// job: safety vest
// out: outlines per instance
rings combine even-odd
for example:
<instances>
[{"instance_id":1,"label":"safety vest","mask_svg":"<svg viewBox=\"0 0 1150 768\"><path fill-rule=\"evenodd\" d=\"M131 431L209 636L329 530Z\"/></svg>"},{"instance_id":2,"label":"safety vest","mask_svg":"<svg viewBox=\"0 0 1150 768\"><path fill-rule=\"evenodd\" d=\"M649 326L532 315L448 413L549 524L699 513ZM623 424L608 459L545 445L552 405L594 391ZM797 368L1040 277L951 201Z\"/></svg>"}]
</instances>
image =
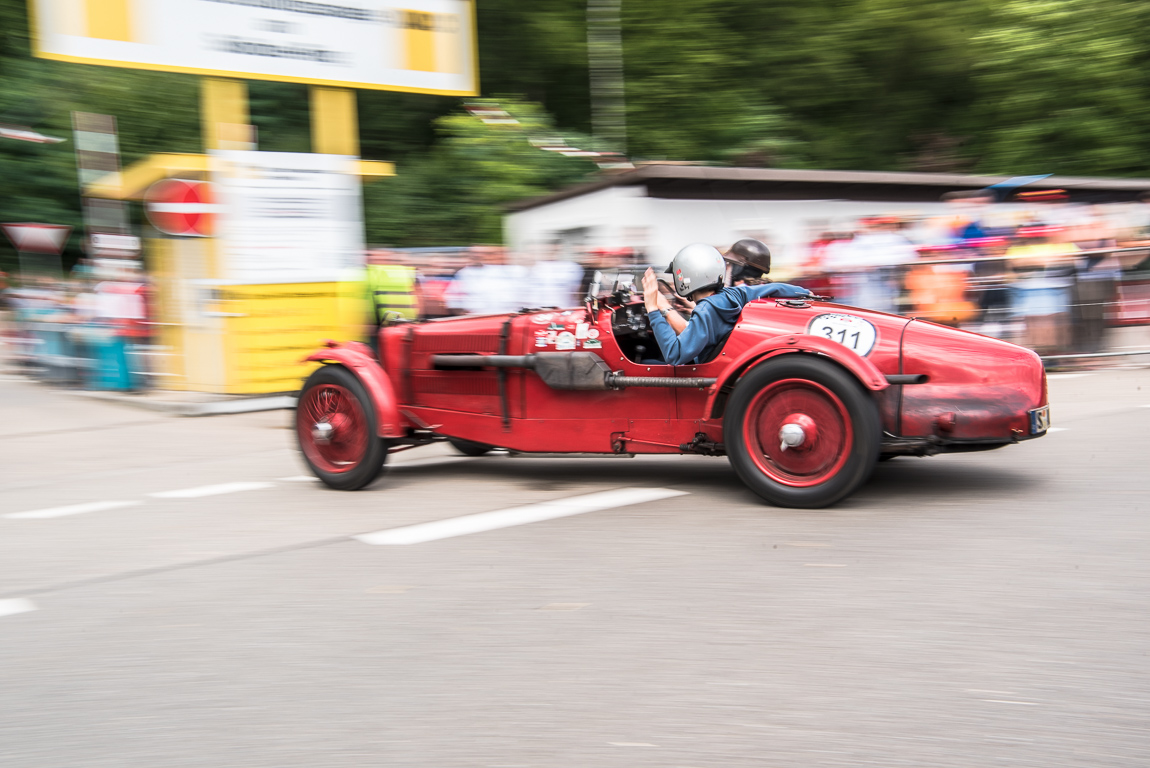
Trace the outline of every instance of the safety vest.
<instances>
[{"instance_id":1,"label":"safety vest","mask_svg":"<svg viewBox=\"0 0 1150 768\"><path fill-rule=\"evenodd\" d=\"M375 310L375 317L378 324L398 316L410 320L417 320L418 308L415 287L416 272L413 267L398 265L368 265L366 282Z\"/></svg>"}]
</instances>

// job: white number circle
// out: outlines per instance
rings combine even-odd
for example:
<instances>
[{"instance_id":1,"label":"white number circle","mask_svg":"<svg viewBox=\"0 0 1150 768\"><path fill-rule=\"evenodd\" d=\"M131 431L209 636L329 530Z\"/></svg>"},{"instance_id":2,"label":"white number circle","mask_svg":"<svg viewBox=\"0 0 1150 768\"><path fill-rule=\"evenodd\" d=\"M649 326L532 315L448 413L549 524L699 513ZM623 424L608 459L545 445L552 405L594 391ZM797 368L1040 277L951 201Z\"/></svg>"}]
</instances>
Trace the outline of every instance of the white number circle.
<instances>
[{"instance_id":1,"label":"white number circle","mask_svg":"<svg viewBox=\"0 0 1150 768\"><path fill-rule=\"evenodd\" d=\"M852 350L861 356L869 354L877 340L877 331L871 323L859 316L840 314L823 314L815 317L808 326L807 333L832 340Z\"/></svg>"}]
</instances>

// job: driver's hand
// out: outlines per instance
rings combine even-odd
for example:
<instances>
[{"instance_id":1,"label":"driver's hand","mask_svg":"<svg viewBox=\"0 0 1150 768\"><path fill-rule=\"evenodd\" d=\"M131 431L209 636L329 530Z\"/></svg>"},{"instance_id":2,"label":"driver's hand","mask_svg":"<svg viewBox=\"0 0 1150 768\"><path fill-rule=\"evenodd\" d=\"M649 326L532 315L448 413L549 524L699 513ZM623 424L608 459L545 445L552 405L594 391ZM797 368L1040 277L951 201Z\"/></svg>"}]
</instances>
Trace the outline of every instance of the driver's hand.
<instances>
[{"instance_id":1,"label":"driver's hand","mask_svg":"<svg viewBox=\"0 0 1150 768\"><path fill-rule=\"evenodd\" d=\"M645 308L648 312L657 311L659 307L658 299L659 299L658 281L652 268L648 267L642 278L642 282Z\"/></svg>"}]
</instances>

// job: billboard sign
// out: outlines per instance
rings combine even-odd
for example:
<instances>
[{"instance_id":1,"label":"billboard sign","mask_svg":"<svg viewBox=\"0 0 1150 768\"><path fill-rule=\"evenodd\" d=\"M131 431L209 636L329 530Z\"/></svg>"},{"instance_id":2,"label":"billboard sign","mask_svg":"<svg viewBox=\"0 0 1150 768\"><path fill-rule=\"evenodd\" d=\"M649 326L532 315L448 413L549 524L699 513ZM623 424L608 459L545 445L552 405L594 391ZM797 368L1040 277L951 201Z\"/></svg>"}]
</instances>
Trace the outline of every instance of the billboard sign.
<instances>
[{"instance_id":1,"label":"billboard sign","mask_svg":"<svg viewBox=\"0 0 1150 768\"><path fill-rule=\"evenodd\" d=\"M220 239L223 279L242 284L335 282L349 279L365 263L361 191L357 159L350 156L232 150L211 151L212 178L218 204L215 235Z\"/></svg>"},{"instance_id":2,"label":"billboard sign","mask_svg":"<svg viewBox=\"0 0 1150 768\"><path fill-rule=\"evenodd\" d=\"M317 85L455 95L475 95L478 88L473 0L30 0L35 21L35 55L65 61L207 75L307 83Z\"/></svg>"}]
</instances>

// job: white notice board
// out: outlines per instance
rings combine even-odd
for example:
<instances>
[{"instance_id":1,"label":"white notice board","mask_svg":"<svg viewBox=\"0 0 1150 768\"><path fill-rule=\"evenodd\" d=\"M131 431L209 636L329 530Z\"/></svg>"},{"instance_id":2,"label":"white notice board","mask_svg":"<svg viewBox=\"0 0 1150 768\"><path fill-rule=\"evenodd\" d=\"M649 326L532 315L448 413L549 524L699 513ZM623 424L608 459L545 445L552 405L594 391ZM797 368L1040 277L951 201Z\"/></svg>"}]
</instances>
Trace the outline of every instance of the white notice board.
<instances>
[{"instance_id":1,"label":"white notice board","mask_svg":"<svg viewBox=\"0 0 1150 768\"><path fill-rule=\"evenodd\" d=\"M478 92L474 0L29 0L34 26L34 49L36 56L66 61L197 74L310 83L318 85L472 96Z\"/></svg>"},{"instance_id":2,"label":"white notice board","mask_svg":"<svg viewBox=\"0 0 1150 768\"><path fill-rule=\"evenodd\" d=\"M357 170L357 158L336 155L220 150L210 152L212 175L219 211L216 230L224 280L239 284L330 282L350 279L365 262L361 186Z\"/></svg>"}]
</instances>

